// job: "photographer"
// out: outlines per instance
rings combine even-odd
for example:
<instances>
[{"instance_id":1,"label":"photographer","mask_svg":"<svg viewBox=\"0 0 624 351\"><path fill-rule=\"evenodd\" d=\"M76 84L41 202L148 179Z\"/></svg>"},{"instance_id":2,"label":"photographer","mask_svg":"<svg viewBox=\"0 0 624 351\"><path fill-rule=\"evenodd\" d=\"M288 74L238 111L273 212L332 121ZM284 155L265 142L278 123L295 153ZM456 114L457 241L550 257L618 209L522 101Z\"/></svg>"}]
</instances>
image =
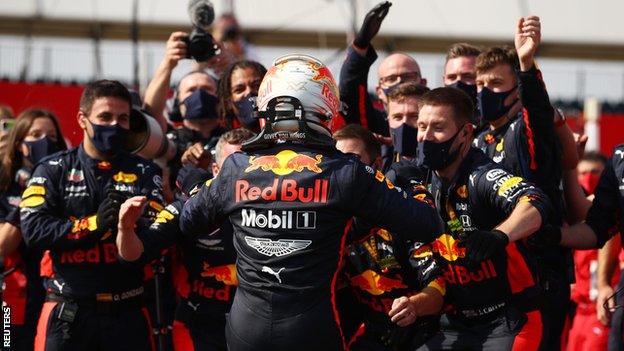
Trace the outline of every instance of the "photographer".
<instances>
[{"instance_id":1,"label":"photographer","mask_svg":"<svg viewBox=\"0 0 624 351\"><path fill-rule=\"evenodd\" d=\"M129 128L131 100L128 90L117 81L99 80L87 85L81 97L77 123L83 131L83 141L79 147L43 159L35 169L22 198L21 209L21 223L25 244L35 250L50 250L42 274L47 295L39 321L35 343L35 350L151 350L151 330L143 300L143 266L120 261L116 254L115 240L119 207L126 197L143 194L149 198L145 213L145 217L153 217L162 207L161 182L160 169L150 161L126 153L122 150Z\"/></svg>"}]
</instances>

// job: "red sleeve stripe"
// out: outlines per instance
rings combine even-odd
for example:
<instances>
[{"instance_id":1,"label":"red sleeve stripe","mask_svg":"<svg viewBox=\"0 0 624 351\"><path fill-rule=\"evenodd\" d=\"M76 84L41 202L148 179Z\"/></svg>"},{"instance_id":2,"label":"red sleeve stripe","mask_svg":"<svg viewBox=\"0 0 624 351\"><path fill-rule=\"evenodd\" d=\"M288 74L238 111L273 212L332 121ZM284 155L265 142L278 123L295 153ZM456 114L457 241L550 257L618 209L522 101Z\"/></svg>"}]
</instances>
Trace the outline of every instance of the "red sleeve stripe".
<instances>
[{"instance_id":1,"label":"red sleeve stripe","mask_svg":"<svg viewBox=\"0 0 624 351\"><path fill-rule=\"evenodd\" d=\"M368 121L366 111L366 93L367 95L366 87L363 85L359 85L358 88L358 107L359 111L360 123L364 128L368 128Z\"/></svg>"},{"instance_id":2,"label":"red sleeve stripe","mask_svg":"<svg viewBox=\"0 0 624 351\"><path fill-rule=\"evenodd\" d=\"M348 350L347 344L341 325L339 313L337 309L335 291L336 293L336 284L339 272L341 271L343 264L343 259L345 251L346 238L349 231L353 223L353 218L350 218L345 224L345 228L342 237L341 237L339 253L337 266L332 279L330 289L332 310L336 324L340 334L342 346L342 350Z\"/></svg>"},{"instance_id":3,"label":"red sleeve stripe","mask_svg":"<svg viewBox=\"0 0 624 351\"><path fill-rule=\"evenodd\" d=\"M537 170L537 163L535 157L535 145L533 132L530 123L528 112L524 107L522 111L523 113L523 117L526 127L526 133L528 145L530 160L530 169L534 171Z\"/></svg>"}]
</instances>

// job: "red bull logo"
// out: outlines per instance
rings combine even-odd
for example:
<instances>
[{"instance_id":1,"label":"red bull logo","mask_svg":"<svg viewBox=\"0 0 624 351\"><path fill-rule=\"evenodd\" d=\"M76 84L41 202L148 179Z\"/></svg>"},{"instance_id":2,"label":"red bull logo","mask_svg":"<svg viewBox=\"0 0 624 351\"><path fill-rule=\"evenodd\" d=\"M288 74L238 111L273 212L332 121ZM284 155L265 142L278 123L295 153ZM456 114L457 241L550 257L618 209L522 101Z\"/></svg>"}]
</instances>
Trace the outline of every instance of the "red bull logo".
<instances>
[{"instance_id":1,"label":"red bull logo","mask_svg":"<svg viewBox=\"0 0 624 351\"><path fill-rule=\"evenodd\" d=\"M249 157L249 165L245 170L245 174L260 169L263 171L271 171L277 175L287 175L293 172L300 172L307 170L316 173L320 173L323 171L319 166L322 160L323 155L316 155L314 158L303 154L299 154L291 150L284 150L275 155L253 156Z\"/></svg>"},{"instance_id":2,"label":"red bull logo","mask_svg":"<svg viewBox=\"0 0 624 351\"><path fill-rule=\"evenodd\" d=\"M292 179L274 179L272 185L264 188L253 186L246 180L237 180L235 183L235 202L261 200L270 201L277 201L292 202L296 201L304 203L314 202L315 203L327 203L329 181L325 179L315 179L312 187L300 187L297 181Z\"/></svg>"},{"instance_id":3,"label":"red bull logo","mask_svg":"<svg viewBox=\"0 0 624 351\"><path fill-rule=\"evenodd\" d=\"M437 253L447 261L455 261L460 258L464 258L466 253L466 249L459 246L459 241L454 238L448 234L443 234L431 243L433 252Z\"/></svg>"},{"instance_id":4,"label":"red bull logo","mask_svg":"<svg viewBox=\"0 0 624 351\"><path fill-rule=\"evenodd\" d=\"M113 243L104 243L89 249L77 249L75 250L62 252L60 260L62 264L79 264L88 263L97 264L102 262L108 264L113 264L118 262L117 249L116 245Z\"/></svg>"},{"instance_id":5,"label":"red bull logo","mask_svg":"<svg viewBox=\"0 0 624 351\"><path fill-rule=\"evenodd\" d=\"M404 289L408 287L399 279L394 279L383 276L372 270L366 270L360 274L350 278L351 285L359 288L373 295L381 295L394 289Z\"/></svg>"},{"instance_id":6,"label":"red bull logo","mask_svg":"<svg viewBox=\"0 0 624 351\"><path fill-rule=\"evenodd\" d=\"M497 277L497 273L492 260L489 259L480 263L477 269L471 271L467 268L463 266L449 264L444 273L445 279L448 284L457 285L465 285L471 283L477 283L486 280L492 279Z\"/></svg>"},{"instance_id":7,"label":"red bull logo","mask_svg":"<svg viewBox=\"0 0 624 351\"><path fill-rule=\"evenodd\" d=\"M136 182L138 178L136 174L120 172L119 172L113 176L113 180L120 183L132 183Z\"/></svg>"},{"instance_id":8,"label":"red bull logo","mask_svg":"<svg viewBox=\"0 0 624 351\"><path fill-rule=\"evenodd\" d=\"M203 270L201 274L202 277L214 277L214 279L227 285L238 285L238 283L235 264L231 264L227 265L211 267L206 261L203 265Z\"/></svg>"},{"instance_id":9,"label":"red bull logo","mask_svg":"<svg viewBox=\"0 0 624 351\"><path fill-rule=\"evenodd\" d=\"M310 66L312 70L316 72L314 77L312 77L312 80L317 81L326 80L330 80L332 83L334 80L333 76L330 70L327 66L322 66L312 62L311 61Z\"/></svg>"},{"instance_id":10,"label":"red bull logo","mask_svg":"<svg viewBox=\"0 0 624 351\"><path fill-rule=\"evenodd\" d=\"M461 198L466 199L468 196L468 190L466 185L460 186L462 187L457 188L457 195Z\"/></svg>"},{"instance_id":11,"label":"red bull logo","mask_svg":"<svg viewBox=\"0 0 624 351\"><path fill-rule=\"evenodd\" d=\"M412 252L412 257L415 258L425 258L433 255L432 251L431 246L424 244L423 244Z\"/></svg>"},{"instance_id":12,"label":"red bull logo","mask_svg":"<svg viewBox=\"0 0 624 351\"><path fill-rule=\"evenodd\" d=\"M106 161L102 161L97 164L98 169L105 170L110 170L112 167L111 163Z\"/></svg>"}]
</instances>

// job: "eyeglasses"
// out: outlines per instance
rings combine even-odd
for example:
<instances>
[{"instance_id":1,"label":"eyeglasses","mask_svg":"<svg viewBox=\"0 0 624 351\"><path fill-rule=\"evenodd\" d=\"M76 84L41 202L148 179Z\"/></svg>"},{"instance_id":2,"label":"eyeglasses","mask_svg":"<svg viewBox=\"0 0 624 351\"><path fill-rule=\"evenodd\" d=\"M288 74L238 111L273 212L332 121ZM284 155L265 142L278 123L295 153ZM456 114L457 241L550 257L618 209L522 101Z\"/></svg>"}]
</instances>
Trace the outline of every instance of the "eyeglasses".
<instances>
[{"instance_id":1,"label":"eyeglasses","mask_svg":"<svg viewBox=\"0 0 624 351\"><path fill-rule=\"evenodd\" d=\"M420 72L414 71L412 72L407 72L400 74L394 74L379 78L379 83L381 87L385 88L393 86L402 82L413 81L421 80L421 76Z\"/></svg>"}]
</instances>

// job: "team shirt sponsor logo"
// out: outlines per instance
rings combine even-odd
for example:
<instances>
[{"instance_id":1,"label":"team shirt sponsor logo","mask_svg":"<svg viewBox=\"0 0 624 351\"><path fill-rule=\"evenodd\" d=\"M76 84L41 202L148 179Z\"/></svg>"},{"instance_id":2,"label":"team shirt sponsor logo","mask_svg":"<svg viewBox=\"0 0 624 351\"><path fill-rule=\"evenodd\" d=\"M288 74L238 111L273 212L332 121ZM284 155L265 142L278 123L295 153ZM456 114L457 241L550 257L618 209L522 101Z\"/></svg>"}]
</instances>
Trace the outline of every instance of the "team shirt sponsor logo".
<instances>
[{"instance_id":1,"label":"team shirt sponsor logo","mask_svg":"<svg viewBox=\"0 0 624 351\"><path fill-rule=\"evenodd\" d=\"M73 182L77 182L75 183L81 182L85 179L84 177L84 173L82 170L76 169L71 169L68 175L68 181Z\"/></svg>"},{"instance_id":2,"label":"team shirt sponsor logo","mask_svg":"<svg viewBox=\"0 0 624 351\"><path fill-rule=\"evenodd\" d=\"M35 184L37 184L44 185L47 180L47 178L36 176L34 177L32 177L28 182L28 186Z\"/></svg>"},{"instance_id":3,"label":"team shirt sponsor logo","mask_svg":"<svg viewBox=\"0 0 624 351\"><path fill-rule=\"evenodd\" d=\"M456 189L457 194L460 198L464 199L468 198L468 189L466 185L464 185Z\"/></svg>"},{"instance_id":4,"label":"team shirt sponsor logo","mask_svg":"<svg viewBox=\"0 0 624 351\"><path fill-rule=\"evenodd\" d=\"M357 275L350 278L350 284L375 296L381 295L394 289L405 289L407 287L400 278L396 279L387 277L369 269Z\"/></svg>"},{"instance_id":5,"label":"team shirt sponsor logo","mask_svg":"<svg viewBox=\"0 0 624 351\"><path fill-rule=\"evenodd\" d=\"M276 241L266 238L260 238L245 236L245 240L247 244L261 254L269 257L274 256L279 257L291 254L291 253L302 250L308 247L313 242L310 240L286 239L280 239Z\"/></svg>"},{"instance_id":6,"label":"team shirt sponsor logo","mask_svg":"<svg viewBox=\"0 0 624 351\"><path fill-rule=\"evenodd\" d=\"M27 187L23 193L22 197L24 198L28 198L30 196L36 195L40 195L42 196L46 194L46 190L45 187L38 185L32 185L28 187Z\"/></svg>"},{"instance_id":7,"label":"team shirt sponsor logo","mask_svg":"<svg viewBox=\"0 0 624 351\"><path fill-rule=\"evenodd\" d=\"M136 174L130 173L118 172L117 174L113 175L113 179L115 182L124 183L132 183L136 182L138 178Z\"/></svg>"},{"instance_id":8,"label":"team shirt sponsor logo","mask_svg":"<svg viewBox=\"0 0 624 351\"><path fill-rule=\"evenodd\" d=\"M281 212L270 210L266 213L257 213L256 210L250 209L242 209L241 214L242 218L241 222L241 226L265 229L293 229L293 225L297 229L316 229L316 212L312 211L281 211Z\"/></svg>"},{"instance_id":9,"label":"team shirt sponsor logo","mask_svg":"<svg viewBox=\"0 0 624 351\"><path fill-rule=\"evenodd\" d=\"M277 175L287 175L293 172L302 172L305 170L320 174L322 170L319 166L322 160L323 155L317 154L314 158L303 154L299 154L291 150L284 150L275 155L250 156L249 161L249 165L244 172L247 173L260 169L263 171L270 171Z\"/></svg>"},{"instance_id":10,"label":"team shirt sponsor logo","mask_svg":"<svg viewBox=\"0 0 624 351\"><path fill-rule=\"evenodd\" d=\"M235 202L260 200L269 201L299 202L306 203L312 202L315 203L327 203L329 181L325 179L315 179L312 187L301 187L296 180L290 179L274 179L272 185L264 188L251 185L247 180L237 180L235 183Z\"/></svg>"},{"instance_id":11,"label":"team shirt sponsor logo","mask_svg":"<svg viewBox=\"0 0 624 351\"><path fill-rule=\"evenodd\" d=\"M200 275L203 277L212 277L216 280L225 284L226 285L238 285L237 275L236 268L235 264L231 264L220 266L212 266L207 262L203 262L203 269Z\"/></svg>"},{"instance_id":12,"label":"team shirt sponsor logo","mask_svg":"<svg viewBox=\"0 0 624 351\"><path fill-rule=\"evenodd\" d=\"M457 240L452 236L448 234L443 234L431 243L432 251L439 255L447 261L455 261L466 256L466 248L459 245L459 240Z\"/></svg>"},{"instance_id":13,"label":"team shirt sponsor logo","mask_svg":"<svg viewBox=\"0 0 624 351\"><path fill-rule=\"evenodd\" d=\"M498 276L492 260L488 259L480 262L476 269L469 269L463 266L451 264L448 265L444 271L444 274L446 282L453 285L466 285L470 283L476 283L495 278Z\"/></svg>"},{"instance_id":14,"label":"team shirt sponsor logo","mask_svg":"<svg viewBox=\"0 0 624 351\"><path fill-rule=\"evenodd\" d=\"M494 181L503 176L508 174L505 170L501 169L490 169L486 174L486 180L492 182L490 181Z\"/></svg>"}]
</instances>

